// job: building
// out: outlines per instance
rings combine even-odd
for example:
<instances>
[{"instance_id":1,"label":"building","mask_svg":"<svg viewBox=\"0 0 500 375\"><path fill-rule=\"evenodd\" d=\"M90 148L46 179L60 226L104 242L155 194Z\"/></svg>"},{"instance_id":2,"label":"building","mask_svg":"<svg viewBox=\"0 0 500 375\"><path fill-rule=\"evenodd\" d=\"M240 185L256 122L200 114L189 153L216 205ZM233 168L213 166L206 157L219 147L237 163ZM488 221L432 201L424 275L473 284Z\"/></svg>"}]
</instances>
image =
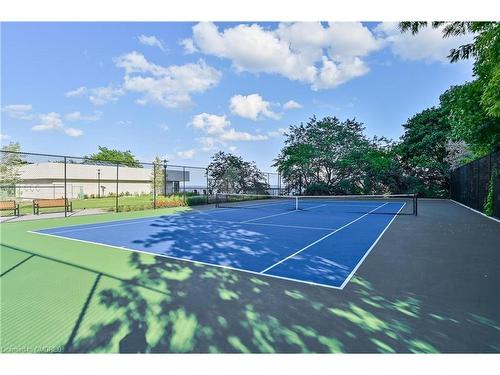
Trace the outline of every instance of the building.
<instances>
[{"instance_id":1,"label":"building","mask_svg":"<svg viewBox=\"0 0 500 375\"><path fill-rule=\"evenodd\" d=\"M50 198L64 198L65 178L66 173L66 196L71 199L82 199L88 197L104 197L116 194L133 195L152 194L153 186L153 169L152 165L142 168L72 163L67 163L65 172L64 163L49 162L45 163L36 163L19 166L19 171L21 182L16 185L16 197L23 199ZM176 193L189 181L190 177L189 171L167 169L166 194ZM156 186L158 195L163 194L165 189L162 182L157 182Z\"/></svg>"}]
</instances>

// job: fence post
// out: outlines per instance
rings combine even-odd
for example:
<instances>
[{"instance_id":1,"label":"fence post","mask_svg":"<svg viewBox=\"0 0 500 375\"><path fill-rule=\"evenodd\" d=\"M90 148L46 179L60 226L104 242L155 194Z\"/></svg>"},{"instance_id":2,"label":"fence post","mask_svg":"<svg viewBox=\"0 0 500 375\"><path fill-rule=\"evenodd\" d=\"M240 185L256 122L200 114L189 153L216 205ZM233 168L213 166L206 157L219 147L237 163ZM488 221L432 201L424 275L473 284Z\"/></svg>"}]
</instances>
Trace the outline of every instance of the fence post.
<instances>
[{"instance_id":1,"label":"fence post","mask_svg":"<svg viewBox=\"0 0 500 375\"><path fill-rule=\"evenodd\" d=\"M184 198L185 200L185 196L186 192L185 189L186 173L185 166L182 167L183 173L183 192Z\"/></svg>"},{"instance_id":2,"label":"fence post","mask_svg":"<svg viewBox=\"0 0 500 375\"><path fill-rule=\"evenodd\" d=\"M166 198L167 194L167 159L163 160L163 179L164 195Z\"/></svg>"},{"instance_id":3,"label":"fence post","mask_svg":"<svg viewBox=\"0 0 500 375\"><path fill-rule=\"evenodd\" d=\"M65 199L64 206L64 212L66 218L67 216L67 201L68 203L67 196L67 157L64 157L64 201Z\"/></svg>"},{"instance_id":4,"label":"fence post","mask_svg":"<svg viewBox=\"0 0 500 375\"><path fill-rule=\"evenodd\" d=\"M157 174L156 167L156 163L153 163L153 209L156 209L156 172Z\"/></svg>"},{"instance_id":5,"label":"fence post","mask_svg":"<svg viewBox=\"0 0 500 375\"><path fill-rule=\"evenodd\" d=\"M115 211L118 212L119 202L118 203L119 185L119 163L117 163L116 168L116 189L115 206Z\"/></svg>"},{"instance_id":6,"label":"fence post","mask_svg":"<svg viewBox=\"0 0 500 375\"><path fill-rule=\"evenodd\" d=\"M208 166L205 170L206 174L206 203L209 204L209 174L209 169Z\"/></svg>"}]
</instances>

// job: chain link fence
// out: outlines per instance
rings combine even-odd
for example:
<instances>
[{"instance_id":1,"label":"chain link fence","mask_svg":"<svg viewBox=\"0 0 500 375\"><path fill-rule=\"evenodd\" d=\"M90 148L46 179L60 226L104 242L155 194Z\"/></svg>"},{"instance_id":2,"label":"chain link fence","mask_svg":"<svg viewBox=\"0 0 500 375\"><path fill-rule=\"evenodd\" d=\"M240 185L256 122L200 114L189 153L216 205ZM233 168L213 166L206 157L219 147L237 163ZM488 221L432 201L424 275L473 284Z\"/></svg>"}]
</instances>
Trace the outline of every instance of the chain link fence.
<instances>
[{"instance_id":1,"label":"chain link fence","mask_svg":"<svg viewBox=\"0 0 500 375\"><path fill-rule=\"evenodd\" d=\"M182 206L190 206L215 203L215 193L230 193L230 186L223 183L215 183L207 167L176 165L163 161L158 163L138 162L128 164L112 161L94 160L89 158L21 152L0 151L0 192L1 216L15 214L14 210L10 210L11 204L18 206L20 215L35 214L35 205L40 205L39 214L64 211L66 216L76 212L95 213L133 211ZM282 190L279 173L264 172L265 181L261 181L264 194L280 195Z\"/></svg>"},{"instance_id":2,"label":"chain link fence","mask_svg":"<svg viewBox=\"0 0 500 375\"><path fill-rule=\"evenodd\" d=\"M482 158L478 159L452 170L451 174L450 195L452 199L465 205L494 217L500 218L500 150L498 150Z\"/></svg>"}]
</instances>

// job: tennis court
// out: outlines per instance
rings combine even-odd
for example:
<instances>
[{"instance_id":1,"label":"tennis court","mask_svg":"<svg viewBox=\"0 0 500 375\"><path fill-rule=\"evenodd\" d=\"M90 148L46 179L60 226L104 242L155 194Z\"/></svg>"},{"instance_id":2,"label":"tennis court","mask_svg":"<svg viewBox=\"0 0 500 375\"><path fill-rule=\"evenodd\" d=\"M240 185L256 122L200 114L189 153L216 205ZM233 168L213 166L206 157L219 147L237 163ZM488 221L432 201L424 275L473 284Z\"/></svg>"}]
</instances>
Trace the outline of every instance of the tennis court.
<instances>
[{"instance_id":1,"label":"tennis court","mask_svg":"<svg viewBox=\"0 0 500 375\"><path fill-rule=\"evenodd\" d=\"M125 250L149 253L169 258L193 262L306 283L341 289L345 286L397 215L405 214L416 215L417 201L413 195L320 197L282 197L227 194L217 197L217 208L172 215L45 229L33 232L38 234L109 246Z\"/></svg>"}]
</instances>

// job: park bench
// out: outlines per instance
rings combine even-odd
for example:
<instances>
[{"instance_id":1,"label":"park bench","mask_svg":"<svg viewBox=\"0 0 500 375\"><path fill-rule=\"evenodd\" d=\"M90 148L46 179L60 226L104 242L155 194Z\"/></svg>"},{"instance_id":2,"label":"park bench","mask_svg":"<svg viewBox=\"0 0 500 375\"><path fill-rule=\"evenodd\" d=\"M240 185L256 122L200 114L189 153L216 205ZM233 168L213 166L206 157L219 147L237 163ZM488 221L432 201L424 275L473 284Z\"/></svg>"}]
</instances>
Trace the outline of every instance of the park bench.
<instances>
[{"instance_id":1,"label":"park bench","mask_svg":"<svg viewBox=\"0 0 500 375\"><path fill-rule=\"evenodd\" d=\"M17 216L19 216L20 215L19 210L19 204L17 204L15 200L8 200L4 201L0 201L0 210L3 211L8 210L12 210L14 215Z\"/></svg>"},{"instance_id":2,"label":"park bench","mask_svg":"<svg viewBox=\"0 0 500 375\"><path fill-rule=\"evenodd\" d=\"M39 215L40 209L41 208L67 207L66 208L67 211L72 212L72 202L70 202L65 198L61 198L57 199L37 199L33 200L33 212L35 215Z\"/></svg>"}]
</instances>

